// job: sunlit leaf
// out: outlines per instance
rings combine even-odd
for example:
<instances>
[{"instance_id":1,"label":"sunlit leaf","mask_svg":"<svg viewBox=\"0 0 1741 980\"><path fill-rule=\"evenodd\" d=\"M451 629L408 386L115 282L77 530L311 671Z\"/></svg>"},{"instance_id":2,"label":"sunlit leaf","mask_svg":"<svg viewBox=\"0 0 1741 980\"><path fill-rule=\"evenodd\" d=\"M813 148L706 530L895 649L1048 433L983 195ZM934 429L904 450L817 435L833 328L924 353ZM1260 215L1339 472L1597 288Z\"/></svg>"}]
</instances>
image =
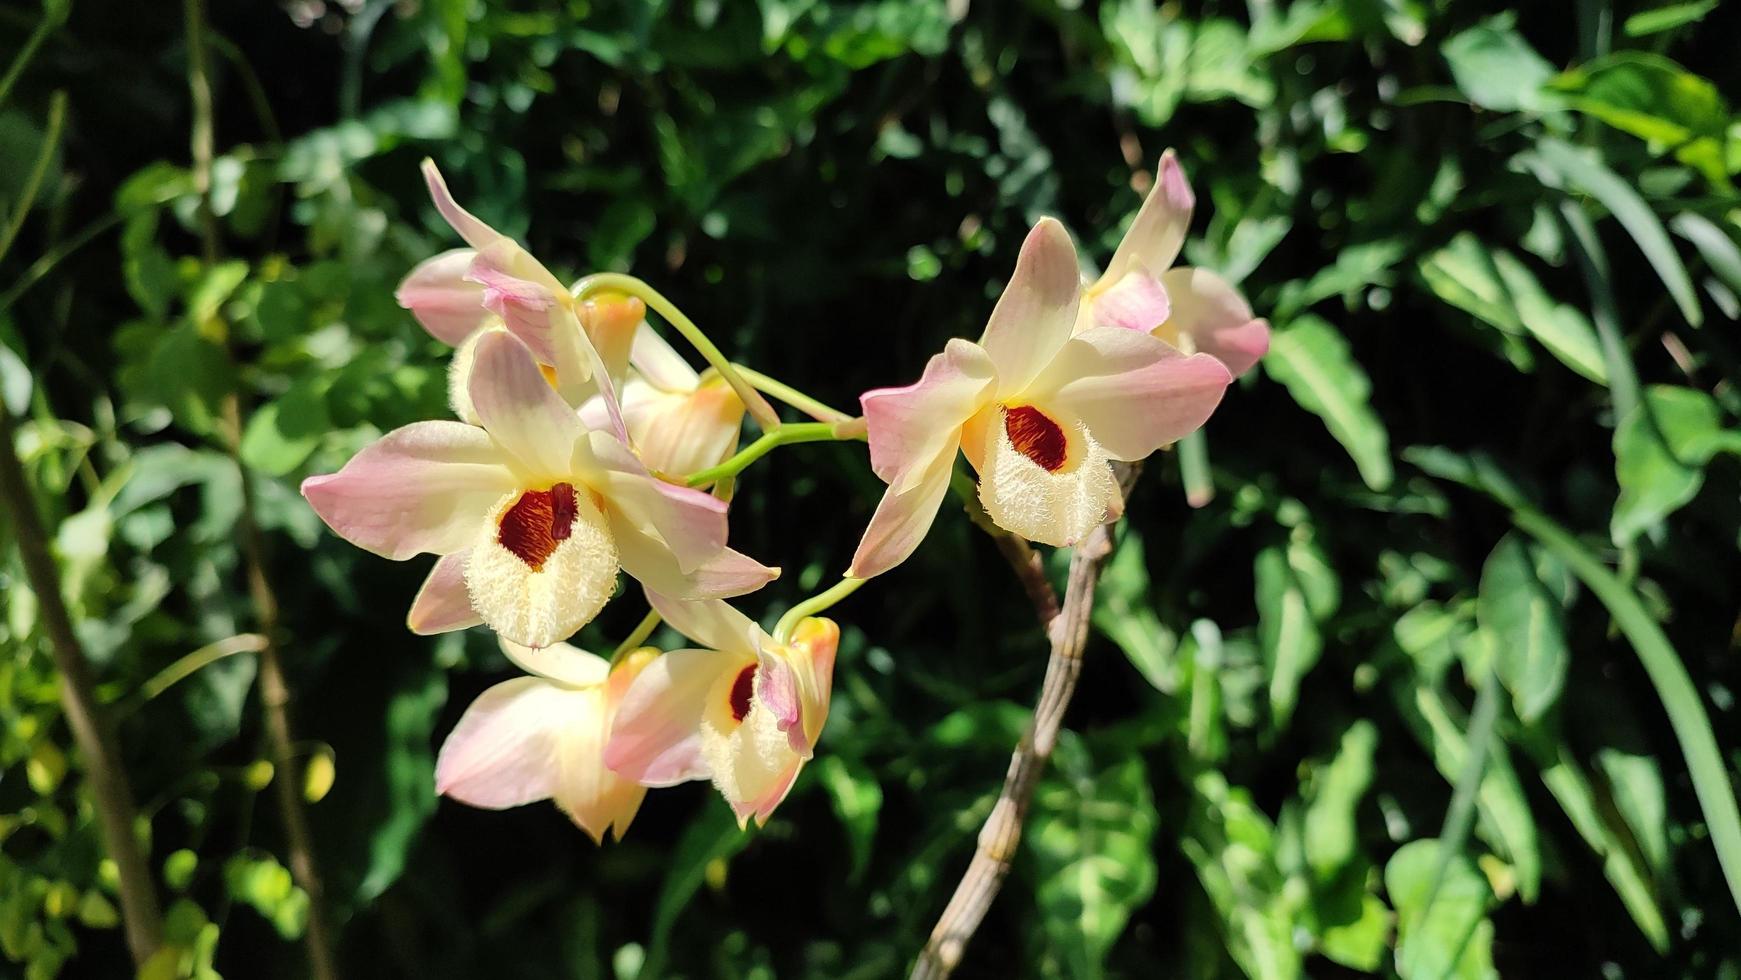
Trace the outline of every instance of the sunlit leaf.
<instances>
[{"instance_id":1,"label":"sunlit leaf","mask_svg":"<svg viewBox=\"0 0 1741 980\"><path fill-rule=\"evenodd\" d=\"M1283 383L1300 406L1318 415L1354 460L1366 485L1376 491L1388 488L1392 478L1388 436L1382 422L1368 403L1370 384L1364 371L1353 359L1345 340L1328 322L1309 314L1273 334L1271 349L1263 362L1266 372Z\"/></svg>"}]
</instances>

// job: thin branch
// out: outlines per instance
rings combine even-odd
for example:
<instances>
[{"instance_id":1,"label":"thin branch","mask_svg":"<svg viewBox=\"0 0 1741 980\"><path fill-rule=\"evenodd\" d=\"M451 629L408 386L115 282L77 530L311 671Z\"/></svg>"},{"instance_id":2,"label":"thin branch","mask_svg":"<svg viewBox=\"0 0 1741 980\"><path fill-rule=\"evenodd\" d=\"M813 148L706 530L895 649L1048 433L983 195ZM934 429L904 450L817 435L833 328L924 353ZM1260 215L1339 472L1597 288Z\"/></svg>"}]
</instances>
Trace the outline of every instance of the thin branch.
<instances>
[{"instance_id":1,"label":"thin branch","mask_svg":"<svg viewBox=\"0 0 1741 980\"><path fill-rule=\"evenodd\" d=\"M15 449L15 425L9 409L0 398L0 492L27 577L38 601L40 622L50 642L60 679L59 692L65 715L84 765L106 853L116 864L122 916L127 943L135 964L142 967L162 945L163 921L149 866L135 834L139 816L121 765L111 723L96 698L88 659L78 639L62 596L59 573L49 553L46 534Z\"/></svg>"},{"instance_id":2,"label":"thin branch","mask_svg":"<svg viewBox=\"0 0 1741 980\"><path fill-rule=\"evenodd\" d=\"M1003 789L978 837L975 854L910 973L911 980L943 980L960 963L965 947L983 920L1011 867L1031 799L1053 750L1080 673L1082 655L1087 640L1095 590L1102 567L1113 550L1110 524L1101 526L1077 547L1072 555L1063 604L1046 626L1052 647L1041 691L1030 725L1013 752ZM1121 485L1127 495L1138 474L1141 464L1116 466Z\"/></svg>"},{"instance_id":3,"label":"thin branch","mask_svg":"<svg viewBox=\"0 0 1741 980\"><path fill-rule=\"evenodd\" d=\"M317 980L337 980L338 974L327 917L324 885L315 859L313 841L302 796L303 769L296 754L289 711L290 691L283 669L279 645L279 605L266 571L265 546L255 511L252 475L240 456L244 416L240 385L222 400L226 448L240 479L240 512L238 522L249 591L262 642L259 659L259 687L268 745L276 773L273 783L286 838L291 874L309 898L305 935L311 974ZM193 111L191 150L203 260L208 268L216 264L219 252L219 230L210 199L214 145L212 97L206 63L205 21L202 0L184 0L188 53L188 78Z\"/></svg>"}]
</instances>

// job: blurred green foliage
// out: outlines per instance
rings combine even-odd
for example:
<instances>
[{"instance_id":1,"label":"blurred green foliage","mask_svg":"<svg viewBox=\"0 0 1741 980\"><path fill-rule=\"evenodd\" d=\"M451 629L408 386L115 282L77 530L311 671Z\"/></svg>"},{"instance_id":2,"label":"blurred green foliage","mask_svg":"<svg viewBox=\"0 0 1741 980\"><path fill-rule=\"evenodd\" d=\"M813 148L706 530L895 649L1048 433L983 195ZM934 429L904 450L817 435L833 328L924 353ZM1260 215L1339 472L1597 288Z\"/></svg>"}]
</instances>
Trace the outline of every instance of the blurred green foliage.
<instances>
[{"instance_id":1,"label":"blurred green foliage","mask_svg":"<svg viewBox=\"0 0 1741 980\"><path fill-rule=\"evenodd\" d=\"M472 697L509 669L485 635L412 638L401 619L423 569L370 557L327 535L293 490L390 427L445 413L445 352L393 303L393 286L415 262L453 244L425 199L415 163L433 155L466 202L566 274L630 268L675 298L738 359L844 405L866 388L907 382L948 335L976 335L1030 221L1054 213L1103 262L1162 148L1177 147L1200 198L1187 258L1233 278L1277 327L1273 351L1205 429L1214 500L1189 509L1173 456L1151 462L1103 586L1083 685L1008 886L969 950L963 976L1724 976L1740 975L1741 827L1734 818L1741 446L1738 10L1714 2L1501 5L1398 0L1204 2L433 0L214 4L219 261L198 254L181 22L154 4L50 4L0 4L0 59L37 49L0 106L0 217L22 232L0 267L0 393L25 419L17 446L50 517L69 600L115 713L176 950L164 976L298 976L308 898L292 882L269 785L236 531L240 485L221 448L221 399L238 384L254 406L242 436L279 591L316 834L350 976L875 977L903 972L965 864L1040 680L1044 642L993 548L950 512L915 559L836 610L845 626L832 718L818 758L769 828L745 836L705 786L655 793L624 844L597 850L551 806L484 814L433 797L433 750ZM124 973L115 899L27 585L0 527L0 953L30 978ZM734 513L734 544L787 572L747 606L766 617L840 568L881 489L858 451L834 445L786 448L748 474ZM72 95L68 128L31 214L16 212L58 88ZM607 650L641 614L623 600L580 638ZM211 660L173 684L184 656Z\"/></svg>"}]
</instances>

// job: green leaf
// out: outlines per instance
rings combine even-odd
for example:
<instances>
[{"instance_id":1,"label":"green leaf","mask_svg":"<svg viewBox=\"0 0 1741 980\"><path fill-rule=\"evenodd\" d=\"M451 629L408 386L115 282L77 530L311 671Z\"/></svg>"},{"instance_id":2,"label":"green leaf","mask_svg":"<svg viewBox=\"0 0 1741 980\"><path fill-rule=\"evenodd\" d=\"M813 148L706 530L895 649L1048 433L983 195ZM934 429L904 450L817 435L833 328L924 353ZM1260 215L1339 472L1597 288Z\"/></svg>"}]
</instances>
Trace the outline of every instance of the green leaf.
<instances>
[{"instance_id":1,"label":"green leaf","mask_svg":"<svg viewBox=\"0 0 1741 980\"><path fill-rule=\"evenodd\" d=\"M1437 296L1514 337L1527 332L1567 366L1590 380L1605 384L1608 378L1599 341L1590 321L1575 307L1559 303L1547 294L1533 273L1516 256L1502 249L1491 249L1469 232L1461 232L1443 248L1419 260L1422 277Z\"/></svg>"},{"instance_id":2,"label":"green leaf","mask_svg":"<svg viewBox=\"0 0 1741 980\"><path fill-rule=\"evenodd\" d=\"M1717 8L1719 0L1692 0L1692 2L1674 3L1631 15L1623 23L1623 31L1626 36L1634 38L1648 36L1702 20L1709 13Z\"/></svg>"},{"instance_id":3,"label":"green leaf","mask_svg":"<svg viewBox=\"0 0 1741 980\"><path fill-rule=\"evenodd\" d=\"M296 470L316 449L332 427L324 398L325 379L313 378L297 382L285 394L255 410L247 422L240 448L242 459L248 465L273 476L285 476Z\"/></svg>"},{"instance_id":4,"label":"green leaf","mask_svg":"<svg viewBox=\"0 0 1741 980\"><path fill-rule=\"evenodd\" d=\"M1288 980L1302 975L1302 955L1294 941L1296 925L1293 903L1286 895L1286 882L1276 864L1276 830L1243 788L1231 787L1219 772L1203 771L1193 777L1188 798L1190 812L1178 846L1196 870L1199 881L1222 920L1222 937L1228 954L1246 975L1254 980Z\"/></svg>"},{"instance_id":5,"label":"green leaf","mask_svg":"<svg viewBox=\"0 0 1741 980\"><path fill-rule=\"evenodd\" d=\"M1608 609L1618 627L1635 649L1658 694L1682 750L1714 846L1737 909L1741 909L1741 817L1724 760L1702 700L1678 654L1634 592L1560 526L1532 509L1514 509L1513 522L1562 559Z\"/></svg>"},{"instance_id":6,"label":"green leaf","mask_svg":"<svg viewBox=\"0 0 1741 980\"><path fill-rule=\"evenodd\" d=\"M1687 211L1676 215L1670 222L1670 228L1695 246L1713 274L1733 290L1741 293L1741 250L1727 232L1706 217L1695 212Z\"/></svg>"},{"instance_id":7,"label":"green leaf","mask_svg":"<svg viewBox=\"0 0 1741 980\"><path fill-rule=\"evenodd\" d=\"M1703 482L1703 468L1717 450L1736 447L1739 435L1721 430L1719 409L1712 397L1699 390L1674 386L1651 386L1645 390L1638 409L1621 420L1614 437L1616 476L1620 491L1611 520L1611 537L1618 546L1628 546L1645 529L1660 522L1693 499Z\"/></svg>"},{"instance_id":8,"label":"green leaf","mask_svg":"<svg viewBox=\"0 0 1741 980\"><path fill-rule=\"evenodd\" d=\"M1104 569L1092 616L1093 625L1119 646L1134 667L1157 690L1169 694L1176 692L1180 682L1176 635L1162 624L1151 604L1150 586L1141 536L1127 527L1112 558Z\"/></svg>"},{"instance_id":9,"label":"green leaf","mask_svg":"<svg viewBox=\"0 0 1741 980\"><path fill-rule=\"evenodd\" d=\"M1546 173L1538 166L1537 172L1555 186L1568 186L1596 199L1613 214L1639 246L1677 304L1687 322L1696 327L1703 323L1702 312L1690 279L1659 218L1635 189L1589 152L1558 140L1549 138L1537 141L1535 150L1522 156L1526 163L1540 162Z\"/></svg>"},{"instance_id":10,"label":"green leaf","mask_svg":"<svg viewBox=\"0 0 1741 980\"><path fill-rule=\"evenodd\" d=\"M1654 148L1673 149L1678 159L1700 169L1712 181L1725 184L1730 169L1723 150L1731 114L1714 84L1665 57L1649 52L1620 51L1569 71L1554 80L1553 88L1567 96L1567 105L1650 143Z\"/></svg>"},{"instance_id":11,"label":"green leaf","mask_svg":"<svg viewBox=\"0 0 1741 980\"><path fill-rule=\"evenodd\" d=\"M1314 772L1306 797L1307 805L1304 821L1304 848L1307 862L1320 882L1332 880L1355 856L1358 845L1356 809L1372 781L1374 751L1378 741L1378 730L1368 719L1354 721L1343 733L1337 753L1330 763Z\"/></svg>"},{"instance_id":12,"label":"green leaf","mask_svg":"<svg viewBox=\"0 0 1741 980\"><path fill-rule=\"evenodd\" d=\"M1569 659L1560 605L1537 575L1534 561L1523 541L1515 535L1507 535L1497 544L1482 567L1477 604L1477 621L1496 646L1494 664L1500 679L1511 694L1516 716L1527 725L1536 721L1559 699Z\"/></svg>"},{"instance_id":13,"label":"green leaf","mask_svg":"<svg viewBox=\"0 0 1741 980\"><path fill-rule=\"evenodd\" d=\"M883 798L882 790L872 771L860 762L850 761L838 754L831 754L815 761L813 765L817 776L828 795L836 815L847 832L852 862L850 876L856 881L868 867Z\"/></svg>"},{"instance_id":14,"label":"green leaf","mask_svg":"<svg viewBox=\"0 0 1741 980\"><path fill-rule=\"evenodd\" d=\"M1485 878L1467 857L1457 853L1445 867L1442 876L1437 873L1440 851L1438 840L1429 838L1412 841L1399 849L1387 863L1384 874L1385 885L1397 914L1396 972L1405 980L1477 980L1498 976L1492 962L1493 925L1484 917L1494 895Z\"/></svg>"},{"instance_id":15,"label":"green leaf","mask_svg":"<svg viewBox=\"0 0 1741 980\"><path fill-rule=\"evenodd\" d=\"M1370 383L1365 373L1353 359L1345 340L1328 322L1309 314L1274 333L1270 350L1263 363L1265 371L1286 386L1297 404L1319 416L1354 460L1366 485L1376 492L1388 488L1392 479L1388 434L1369 404Z\"/></svg>"},{"instance_id":16,"label":"green leaf","mask_svg":"<svg viewBox=\"0 0 1741 980\"><path fill-rule=\"evenodd\" d=\"M1537 829L1526 798L1502 744L1490 745L1476 793L1477 833L1514 866L1519 891L1526 902L1533 902L1539 889L1541 862ZM1405 720L1427 748L1438 771L1454 788L1469 770L1471 745L1466 734L1468 723L1441 692L1427 686L1401 684L1396 700Z\"/></svg>"},{"instance_id":17,"label":"green leaf","mask_svg":"<svg viewBox=\"0 0 1741 980\"><path fill-rule=\"evenodd\" d=\"M1446 40L1441 48L1458 87L1477 105L1499 112L1539 108L1543 105L1542 86L1553 74L1553 67L1520 37L1514 28L1515 16L1507 13L1489 19Z\"/></svg>"},{"instance_id":18,"label":"green leaf","mask_svg":"<svg viewBox=\"0 0 1741 980\"><path fill-rule=\"evenodd\" d=\"M1597 751L1594 758L1596 766L1606 780L1616 808L1630 830L1648 867L1659 880L1670 873L1668 831L1669 823L1664 783L1657 760L1652 756L1628 752L1613 748L1604 748Z\"/></svg>"},{"instance_id":19,"label":"green leaf","mask_svg":"<svg viewBox=\"0 0 1741 980\"><path fill-rule=\"evenodd\" d=\"M662 976L672 932L681 914L707 878L709 865L715 862L727 862L750 843L753 837L738 826L730 809L714 800L710 800L691 823L669 856L667 872L657 900L645 961L641 973L649 977Z\"/></svg>"},{"instance_id":20,"label":"green leaf","mask_svg":"<svg viewBox=\"0 0 1741 980\"><path fill-rule=\"evenodd\" d=\"M143 394L168 407L177 422L192 433L204 435L213 430L218 418L220 401L233 390L235 371L228 355L221 346L206 338L190 323L184 323L163 334L151 351L145 370Z\"/></svg>"},{"instance_id":21,"label":"green leaf","mask_svg":"<svg viewBox=\"0 0 1741 980\"><path fill-rule=\"evenodd\" d=\"M1319 937L1318 951L1327 958L1346 967L1368 973L1377 973L1388 944L1391 925L1391 911L1380 898L1369 894L1361 894L1359 915L1352 921L1325 927Z\"/></svg>"},{"instance_id":22,"label":"green leaf","mask_svg":"<svg viewBox=\"0 0 1741 980\"><path fill-rule=\"evenodd\" d=\"M1627 910L1646 937L1659 952L1668 950L1669 934L1664 915L1652 888L1650 872L1639 864L1622 834L1610 825L1588 777L1567 746L1539 733L1533 736L1526 735L1526 746L1541 768L1542 780L1585 842L1603 863L1603 871Z\"/></svg>"},{"instance_id":23,"label":"green leaf","mask_svg":"<svg viewBox=\"0 0 1741 980\"><path fill-rule=\"evenodd\" d=\"M10 347L0 344L0 396L8 410L15 416L23 416L28 412L31 395L34 385L34 379L30 370L24 362Z\"/></svg>"},{"instance_id":24,"label":"green leaf","mask_svg":"<svg viewBox=\"0 0 1741 980\"><path fill-rule=\"evenodd\" d=\"M1260 551L1255 560L1256 601L1259 615L1259 636L1269 678L1269 699L1273 725L1278 729L1285 727L1292 714L1301 680L1317 662L1322 648L1322 640L1305 593L1283 547L1271 546Z\"/></svg>"},{"instance_id":25,"label":"green leaf","mask_svg":"<svg viewBox=\"0 0 1741 980\"><path fill-rule=\"evenodd\" d=\"M1131 913L1148 902L1158 880L1153 843L1158 820L1146 770L1139 755L1129 755L1109 767L1097 769L1078 740L1067 735L1059 742L1055 774L1037 790L1025 840L1034 860L1035 896L1050 949L1060 955L1064 976L1087 978L1103 976L1103 961L1124 928Z\"/></svg>"}]
</instances>

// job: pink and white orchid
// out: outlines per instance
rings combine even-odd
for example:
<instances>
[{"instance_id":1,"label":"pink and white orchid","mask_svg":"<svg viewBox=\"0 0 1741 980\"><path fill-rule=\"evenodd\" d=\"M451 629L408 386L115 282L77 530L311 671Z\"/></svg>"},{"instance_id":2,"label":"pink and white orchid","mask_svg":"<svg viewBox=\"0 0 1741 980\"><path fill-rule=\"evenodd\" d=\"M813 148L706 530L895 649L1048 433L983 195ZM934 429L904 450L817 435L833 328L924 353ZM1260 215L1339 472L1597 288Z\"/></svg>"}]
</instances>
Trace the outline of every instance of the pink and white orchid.
<instances>
[{"instance_id":1,"label":"pink and white orchid","mask_svg":"<svg viewBox=\"0 0 1741 980\"><path fill-rule=\"evenodd\" d=\"M619 567L649 587L688 598L732 596L752 591L779 574L726 547L726 503L707 494L658 481L616 437L586 428L572 408L552 389L524 345L504 331L487 331L477 344L467 387L481 426L449 421L423 421L392 431L357 454L338 473L306 479L301 490L319 515L342 538L394 561L425 553L441 556L410 609L409 626L418 633L438 633L484 622L513 642L539 648L565 639L594 617L614 591Z\"/></svg>"},{"instance_id":2,"label":"pink and white orchid","mask_svg":"<svg viewBox=\"0 0 1741 980\"><path fill-rule=\"evenodd\" d=\"M448 251L418 264L395 292L399 305L411 311L430 334L457 349L451 372L450 392L456 414L468 421L476 421L465 395L467 374L478 337L492 327L505 328L528 347L557 391L576 407L597 391L614 395L614 383L626 368L630 344L643 310L639 302L615 298L578 303L567 288L523 246L489 226L457 203L432 160L423 161L423 172L436 209L470 247Z\"/></svg>"},{"instance_id":3,"label":"pink and white orchid","mask_svg":"<svg viewBox=\"0 0 1741 980\"><path fill-rule=\"evenodd\" d=\"M562 642L536 650L501 640L503 652L530 675L491 686L470 705L441 748L436 767L436 792L479 808L503 809L550 799L600 845L609 831L620 841L643 801L647 789L606 769L602 754L618 707L635 678L656 657L656 650L642 649L625 656L614 666L600 657Z\"/></svg>"},{"instance_id":4,"label":"pink and white orchid","mask_svg":"<svg viewBox=\"0 0 1741 980\"><path fill-rule=\"evenodd\" d=\"M1076 329L1078 333L1097 326L1116 326L1152 334L1186 353L1205 352L1219 359L1235 377L1245 374L1268 349L1270 330L1267 320L1257 318L1239 291L1216 273L1201 268L1173 267L1183 245L1194 208L1194 196L1174 153L1169 149L1160 160L1157 179L1103 274L1085 292Z\"/></svg>"},{"instance_id":5,"label":"pink and white orchid","mask_svg":"<svg viewBox=\"0 0 1741 980\"><path fill-rule=\"evenodd\" d=\"M979 474L979 498L996 524L1031 540L1060 546L1072 544L1122 509L1122 498L1108 461L1140 459L1200 427L1217 405L1231 377L1222 363L1206 354L1187 355L1143 331L1098 325L1076 332L1082 280L1075 250L1063 225L1047 217L1025 239L1016 267L977 344L956 338L930 360L917 384L863 394L872 469L889 486L862 539L848 574L861 579L880 574L905 560L923 539L949 486L957 448Z\"/></svg>"},{"instance_id":6,"label":"pink and white orchid","mask_svg":"<svg viewBox=\"0 0 1741 980\"><path fill-rule=\"evenodd\" d=\"M642 323L633 343L630 358L633 369L622 388L622 411L631 447L649 469L676 479L718 464L736 449L746 408L730 385L711 368L700 375L646 323ZM582 418L594 426L603 425L606 417L602 397L596 397L581 408Z\"/></svg>"},{"instance_id":7,"label":"pink and white orchid","mask_svg":"<svg viewBox=\"0 0 1741 980\"><path fill-rule=\"evenodd\" d=\"M663 654L641 672L622 699L604 756L605 764L620 775L650 787L667 786L693 779L709 778L731 806L741 828L752 818L763 825L789 791L805 761L811 758L828 712L839 629L830 619L806 618L799 623L789 644L779 644L756 624L722 601L680 602L648 591L649 601L669 624L706 649L682 649Z\"/></svg>"}]
</instances>

